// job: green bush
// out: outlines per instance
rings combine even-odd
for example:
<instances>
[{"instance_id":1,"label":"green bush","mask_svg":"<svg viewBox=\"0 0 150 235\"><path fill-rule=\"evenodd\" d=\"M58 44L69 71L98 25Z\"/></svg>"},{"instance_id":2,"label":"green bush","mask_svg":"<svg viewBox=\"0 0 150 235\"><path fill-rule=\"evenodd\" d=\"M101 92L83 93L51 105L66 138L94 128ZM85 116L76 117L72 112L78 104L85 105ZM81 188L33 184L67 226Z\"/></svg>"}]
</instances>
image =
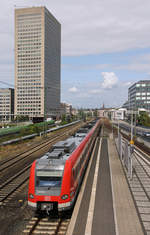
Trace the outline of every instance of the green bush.
<instances>
[{"instance_id":1,"label":"green bush","mask_svg":"<svg viewBox=\"0 0 150 235\"><path fill-rule=\"evenodd\" d=\"M59 124L62 125L68 124L68 122L67 121L63 121Z\"/></svg>"},{"instance_id":2,"label":"green bush","mask_svg":"<svg viewBox=\"0 0 150 235\"><path fill-rule=\"evenodd\" d=\"M24 126L17 126L8 128L0 129L0 136L4 136L5 135L19 133L19 135L23 136L26 135L35 133L39 133L39 132L44 130L44 128L47 129L49 124L50 125L54 123L54 121L52 120L48 122L44 122L33 124L28 125Z\"/></svg>"},{"instance_id":3,"label":"green bush","mask_svg":"<svg viewBox=\"0 0 150 235\"><path fill-rule=\"evenodd\" d=\"M139 116L137 118L139 126L140 125L146 126L149 127L150 125L150 119L149 115L145 112L140 112Z\"/></svg>"}]
</instances>

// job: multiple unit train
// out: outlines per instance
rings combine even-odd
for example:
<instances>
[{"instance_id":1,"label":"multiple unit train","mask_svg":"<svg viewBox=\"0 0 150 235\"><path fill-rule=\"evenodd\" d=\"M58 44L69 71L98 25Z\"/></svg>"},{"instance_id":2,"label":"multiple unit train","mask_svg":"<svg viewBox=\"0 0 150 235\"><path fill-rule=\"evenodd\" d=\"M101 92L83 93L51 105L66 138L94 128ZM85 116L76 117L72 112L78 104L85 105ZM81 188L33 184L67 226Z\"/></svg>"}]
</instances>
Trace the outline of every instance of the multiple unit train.
<instances>
[{"instance_id":1,"label":"multiple unit train","mask_svg":"<svg viewBox=\"0 0 150 235\"><path fill-rule=\"evenodd\" d=\"M74 204L81 183L90 155L97 133L99 129L99 120L93 121L87 124L76 132L75 135L63 141L57 143L43 156L39 159L34 161L31 167L30 172L29 186L28 199L28 205L30 206L38 212L45 211L48 213L53 210L60 212L71 209Z\"/></svg>"}]
</instances>

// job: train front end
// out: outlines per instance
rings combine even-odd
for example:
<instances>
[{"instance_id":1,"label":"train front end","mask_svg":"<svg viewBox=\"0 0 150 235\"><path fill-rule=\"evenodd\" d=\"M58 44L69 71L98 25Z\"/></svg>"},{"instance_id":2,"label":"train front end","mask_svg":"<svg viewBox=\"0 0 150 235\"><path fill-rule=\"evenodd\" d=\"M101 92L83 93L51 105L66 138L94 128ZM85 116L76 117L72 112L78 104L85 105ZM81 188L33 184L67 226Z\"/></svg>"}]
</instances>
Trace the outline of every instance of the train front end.
<instances>
[{"instance_id":1,"label":"train front end","mask_svg":"<svg viewBox=\"0 0 150 235\"><path fill-rule=\"evenodd\" d=\"M70 204L69 191L69 181L64 183L68 185L62 187L63 182L64 166L63 162L58 164L53 164L51 160L45 159L41 159L34 162L31 168L29 184L28 201L28 205L37 211L45 211L48 213L53 210L56 211L61 211L69 208ZM63 187L65 190L65 192L63 192ZM69 172L68 171L68 176L69 176ZM70 177L68 177L68 181L69 179Z\"/></svg>"}]
</instances>

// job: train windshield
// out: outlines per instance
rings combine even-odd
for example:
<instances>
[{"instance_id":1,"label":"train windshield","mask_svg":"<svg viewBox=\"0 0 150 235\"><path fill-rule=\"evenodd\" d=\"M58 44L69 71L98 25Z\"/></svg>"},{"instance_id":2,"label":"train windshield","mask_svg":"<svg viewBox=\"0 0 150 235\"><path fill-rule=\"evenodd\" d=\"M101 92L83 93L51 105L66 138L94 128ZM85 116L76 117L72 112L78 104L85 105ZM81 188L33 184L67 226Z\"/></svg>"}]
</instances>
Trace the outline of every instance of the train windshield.
<instances>
[{"instance_id":1,"label":"train windshield","mask_svg":"<svg viewBox=\"0 0 150 235\"><path fill-rule=\"evenodd\" d=\"M38 170L37 173L37 187L60 187L61 185L63 171L59 170L51 171L44 171Z\"/></svg>"},{"instance_id":2,"label":"train windshield","mask_svg":"<svg viewBox=\"0 0 150 235\"><path fill-rule=\"evenodd\" d=\"M41 176L37 177L37 186L40 187L60 187L61 185L61 183L62 177L58 177L54 176L56 177L51 176L49 177L44 176Z\"/></svg>"}]
</instances>

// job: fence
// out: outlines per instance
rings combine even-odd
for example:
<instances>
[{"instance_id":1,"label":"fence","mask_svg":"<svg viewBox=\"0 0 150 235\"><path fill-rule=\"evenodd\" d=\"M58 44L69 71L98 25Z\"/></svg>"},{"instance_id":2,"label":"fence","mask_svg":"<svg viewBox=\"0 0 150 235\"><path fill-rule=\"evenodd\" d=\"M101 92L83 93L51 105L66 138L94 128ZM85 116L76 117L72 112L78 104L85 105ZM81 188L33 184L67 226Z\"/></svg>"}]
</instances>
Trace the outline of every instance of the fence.
<instances>
[{"instance_id":1,"label":"fence","mask_svg":"<svg viewBox=\"0 0 150 235\"><path fill-rule=\"evenodd\" d=\"M14 139L0 143L0 147L1 146L7 145L19 142L26 139L30 139L35 137L39 135L36 133L35 134L29 135L22 137ZM80 122L80 120L76 120L78 121L75 121L71 123L61 126L59 126L52 128L51 129L40 132L40 136L44 135L46 133L52 132L57 130L65 128L65 127L73 125L79 122Z\"/></svg>"},{"instance_id":2,"label":"fence","mask_svg":"<svg viewBox=\"0 0 150 235\"><path fill-rule=\"evenodd\" d=\"M128 141L124 139L120 133L119 132L118 139L116 140L116 144L120 159L122 163L127 171L128 177L129 175L130 179L132 179L133 169L133 151L134 149L132 145L130 145Z\"/></svg>"}]
</instances>

